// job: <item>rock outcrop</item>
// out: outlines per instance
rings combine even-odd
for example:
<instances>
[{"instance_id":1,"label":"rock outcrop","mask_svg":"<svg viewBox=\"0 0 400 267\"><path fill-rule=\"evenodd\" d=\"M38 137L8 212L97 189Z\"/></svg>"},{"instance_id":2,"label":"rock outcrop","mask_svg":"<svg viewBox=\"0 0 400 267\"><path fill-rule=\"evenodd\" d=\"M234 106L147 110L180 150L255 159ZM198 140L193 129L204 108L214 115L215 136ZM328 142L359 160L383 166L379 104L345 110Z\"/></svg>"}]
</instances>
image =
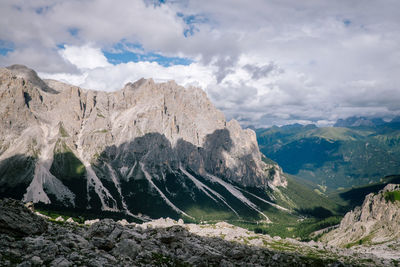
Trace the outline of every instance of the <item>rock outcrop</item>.
<instances>
[{"instance_id":1,"label":"rock outcrop","mask_svg":"<svg viewBox=\"0 0 400 267\"><path fill-rule=\"evenodd\" d=\"M11 199L5 199L0 201L0 232L11 236L18 237L37 235L41 234L46 231L48 226L46 221L40 217L34 215L32 211L26 207L19 201Z\"/></svg>"},{"instance_id":2,"label":"rock outcrop","mask_svg":"<svg viewBox=\"0 0 400 267\"><path fill-rule=\"evenodd\" d=\"M169 220L160 220L156 222L143 224L128 224L124 221L118 222L105 218L90 225L78 225L65 222L48 222L48 228L38 236L33 234L16 238L8 233L0 232L0 266L358 266L362 262L364 266L394 266L393 262L346 251L346 254L327 251L323 251L314 244L303 244L297 241L274 239L268 236L258 235L241 228L224 223L213 225L188 226L180 222ZM36 215L23 208L23 204L15 205L14 201L0 200L0 206L5 208L3 216L12 217L18 216L23 223L28 224ZM10 228L14 226L7 224L14 222L8 221L3 226Z\"/></svg>"},{"instance_id":3,"label":"rock outcrop","mask_svg":"<svg viewBox=\"0 0 400 267\"><path fill-rule=\"evenodd\" d=\"M237 214L236 208L225 200L232 196L253 212L261 214L260 209L235 186L250 187L286 186L286 181L279 166L263 162L257 144L255 133L250 129L243 130L235 120L226 121L223 114L215 108L201 89L192 87L184 88L172 82L157 84L150 79L127 84L122 90L110 93L83 89L53 80L42 81L34 71L23 66L16 65L0 70L0 196L19 198L27 201L60 204L71 207L89 208L124 212L128 214L137 213L148 213L149 208L143 199L153 197L158 199L151 204L163 203L156 210L168 210L186 216L184 208L176 203L183 191L187 193L181 200L189 198L194 204L198 198L205 198ZM150 216L166 216L154 210Z\"/></svg>"},{"instance_id":4,"label":"rock outcrop","mask_svg":"<svg viewBox=\"0 0 400 267\"><path fill-rule=\"evenodd\" d=\"M328 233L322 237L322 241L324 241L331 245L342 246L370 245L379 244L400 239L400 185L396 184L389 184L377 194L372 193L367 195L361 207L357 207L352 211L348 212L342 220L340 226L336 229Z\"/></svg>"}]
</instances>

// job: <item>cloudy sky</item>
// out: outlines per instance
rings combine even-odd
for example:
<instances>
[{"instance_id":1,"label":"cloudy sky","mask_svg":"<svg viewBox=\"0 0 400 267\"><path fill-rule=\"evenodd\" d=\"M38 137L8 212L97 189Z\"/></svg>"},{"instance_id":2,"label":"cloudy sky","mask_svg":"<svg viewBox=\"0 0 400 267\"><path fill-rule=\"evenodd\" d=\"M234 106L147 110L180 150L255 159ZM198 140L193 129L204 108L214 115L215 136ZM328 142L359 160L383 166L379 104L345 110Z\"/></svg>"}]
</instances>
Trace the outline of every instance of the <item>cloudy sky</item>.
<instances>
[{"instance_id":1,"label":"cloudy sky","mask_svg":"<svg viewBox=\"0 0 400 267\"><path fill-rule=\"evenodd\" d=\"M160 82L173 79L183 86L194 85L202 87L216 106L224 111L228 118L236 118L244 125L263 126L298 122L328 125L337 119L357 115L390 118L400 113L400 0L375 1L371 0L307 0L302 1L294 0L181 0L161 1L143 0L71 0L67 1L55 0L0 0L0 67L17 63L26 65L36 70L41 77L59 79L85 88L111 91L121 89L125 83L144 77Z\"/></svg>"}]
</instances>

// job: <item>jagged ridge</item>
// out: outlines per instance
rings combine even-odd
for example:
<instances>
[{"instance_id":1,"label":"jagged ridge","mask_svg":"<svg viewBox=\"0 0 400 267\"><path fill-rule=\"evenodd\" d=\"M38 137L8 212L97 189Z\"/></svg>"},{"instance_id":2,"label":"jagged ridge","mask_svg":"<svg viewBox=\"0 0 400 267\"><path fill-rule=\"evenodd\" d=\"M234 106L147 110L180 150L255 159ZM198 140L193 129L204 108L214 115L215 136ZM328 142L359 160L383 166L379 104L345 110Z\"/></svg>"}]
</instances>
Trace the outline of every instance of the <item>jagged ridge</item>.
<instances>
[{"instance_id":1,"label":"jagged ridge","mask_svg":"<svg viewBox=\"0 0 400 267\"><path fill-rule=\"evenodd\" d=\"M59 204L74 207L121 211L131 215L141 212L156 217L172 213L192 217L185 212L202 204L222 210L232 212L236 215L250 213L268 220L259 207L267 203L243 191L243 187L260 187L268 190L268 186L285 186L286 182L278 165L263 163L253 130L242 130L236 121L226 121L222 113L215 108L200 88L184 88L173 82L157 84L150 79L127 84L122 90L110 93L83 89L52 80L41 81L35 72L22 66L13 66L5 69L0 69L0 175L0 195L21 198L28 201ZM265 191L259 197L270 201ZM10 164L14 166L10 171Z\"/></svg>"},{"instance_id":2,"label":"jagged ridge","mask_svg":"<svg viewBox=\"0 0 400 267\"><path fill-rule=\"evenodd\" d=\"M322 239L332 245L346 246L360 245L365 244L369 245L380 244L399 239L400 235L400 184L389 184L377 193L371 193L366 196L362 205L347 213L342 220L339 227L325 235Z\"/></svg>"}]
</instances>

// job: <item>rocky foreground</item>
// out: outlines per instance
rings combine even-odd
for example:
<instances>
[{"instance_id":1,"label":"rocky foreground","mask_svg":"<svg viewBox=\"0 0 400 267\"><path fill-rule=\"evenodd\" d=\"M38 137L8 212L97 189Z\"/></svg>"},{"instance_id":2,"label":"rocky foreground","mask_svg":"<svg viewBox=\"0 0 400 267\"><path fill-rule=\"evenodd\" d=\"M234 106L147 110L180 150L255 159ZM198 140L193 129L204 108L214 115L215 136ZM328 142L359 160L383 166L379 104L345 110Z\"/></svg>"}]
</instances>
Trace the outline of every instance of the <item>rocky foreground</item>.
<instances>
[{"instance_id":1,"label":"rocky foreground","mask_svg":"<svg viewBox=\"0 0 400 267\"><path fill-rule=\"evenodd\" d=\"M375 194L373 193L367 195L362 205L349 212L345 215L338 228L322 236L321 240L329 245L345 247L352 247L354 250L371 253L388 258L393 258L400 262L400 184L388 184L384 189Z\"/></svg>"},{"instance_id":2,"label":"rocky foreground","mask_svg":"<svg viewBox=\"0 0 400 267\"><path fill-rule=\"evenodd\" d=\"M109 219L88 222L84 225L79 225L75 223L52 221L36 215L19 201L5 199L0 201L0 266L356 266L395 266L396 262L378 258L369 254L360 254L350 250L325 247L320 243L302 243L294 240L275 238L264 235L258 235L241 228L224 223L213 225L203 225L185 224L181 221L177 222L169 219L163 219L143 224L130 224L125 221L115 222Z\"/></svg>"}]
</instances>

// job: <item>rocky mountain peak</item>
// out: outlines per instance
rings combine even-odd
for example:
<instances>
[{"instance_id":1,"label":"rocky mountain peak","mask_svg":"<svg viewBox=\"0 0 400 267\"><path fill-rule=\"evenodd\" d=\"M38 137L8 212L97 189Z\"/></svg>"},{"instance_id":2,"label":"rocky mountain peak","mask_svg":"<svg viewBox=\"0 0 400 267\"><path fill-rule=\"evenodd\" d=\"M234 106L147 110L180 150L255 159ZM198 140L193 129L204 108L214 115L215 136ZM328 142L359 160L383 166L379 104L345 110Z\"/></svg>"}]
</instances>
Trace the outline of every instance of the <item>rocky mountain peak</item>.
<instances>
[{"instance_id":1,"label":"rocky mountain peak","mask_svg":"<svg viewBox=\"0 0 400 267\"><path fill-rule=\"evenodd\" d=\"M28 81L33 85L38 88L46 92L53 93L57 93L57 91L56 91L51 88L44 82L39 77L35 71L23 65L16 64L8 67L6 67L14 76L15 77L23 79L24 81Z\"/></svg>"},{"instance_id":2,"label":"rocky mountain peak","mask_svg":"<svg viewBox=\"0 0 400 267\"><path fill-rule=\"evenodd\" d=\"M169 179L180 177L184 186L189 183L206 196L229 207L223 197L215 191L211 194L205 183L218 184L252 210L259 212L255 205L231 184L265 188L269 185L286 186L286 181L278 165L263 163L253 130L243 130L235 119L227 122L222 112L216 109L202 89L191 87L185 88L172 81L157 84L151 79L141 79L136 82L126 84L123 89L113 92L88 90L52 80L41 80L34 71L19 65L0 69L0 153L1 195L9 196L7 192L15 192L16 196L27 201L50 203L60 202L65 205L93 207L130 212L129 206L135 202L131 190L137 190L135 180L146 181L146 189L156 193L168 207L179 213L184 214L169 198L178 196L172 188L163 188ZM20 166L17 173L10 172L10 163ZM129 195L133 198L128 201L125 195ZM198 179L206 179L199 183Z\"/></svg>"}]
</instances>

